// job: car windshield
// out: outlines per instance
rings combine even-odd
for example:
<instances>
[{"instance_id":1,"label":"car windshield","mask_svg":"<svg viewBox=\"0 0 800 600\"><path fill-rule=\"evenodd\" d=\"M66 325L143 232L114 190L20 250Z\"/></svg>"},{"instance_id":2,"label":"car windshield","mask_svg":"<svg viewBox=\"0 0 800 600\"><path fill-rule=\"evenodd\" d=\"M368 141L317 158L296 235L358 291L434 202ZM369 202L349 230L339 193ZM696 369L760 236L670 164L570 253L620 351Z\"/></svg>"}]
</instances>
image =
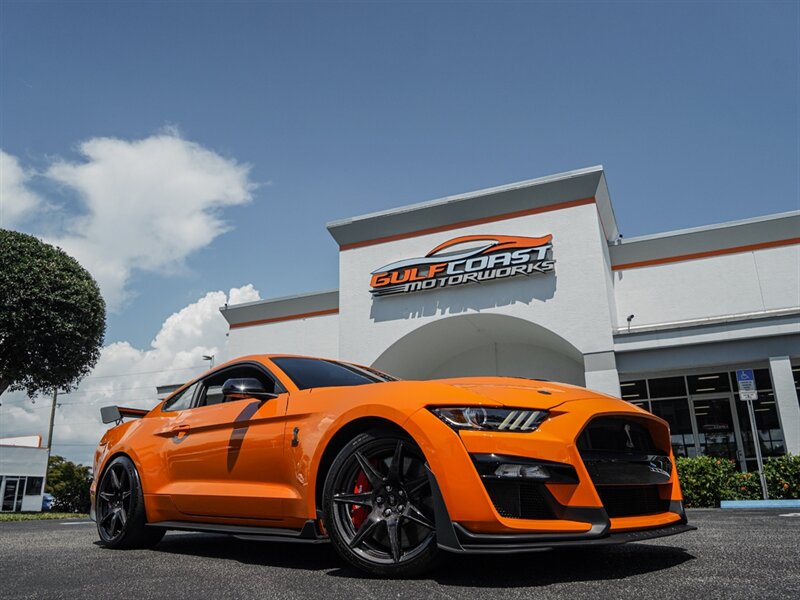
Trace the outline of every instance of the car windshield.
<instances>
[{"instance_id":1,"label":"car windshield","mask_svg":"<svg viewBox=\"0 0 800 600\"><path fill-rule=\"evenodd\" d=\"M302 357L277 357L271 359L293 382L301 390L322 387L332 387L351 386L392 381L397 380L390 376L372 369L334 361Z\"/></svg>"}]
</instances>

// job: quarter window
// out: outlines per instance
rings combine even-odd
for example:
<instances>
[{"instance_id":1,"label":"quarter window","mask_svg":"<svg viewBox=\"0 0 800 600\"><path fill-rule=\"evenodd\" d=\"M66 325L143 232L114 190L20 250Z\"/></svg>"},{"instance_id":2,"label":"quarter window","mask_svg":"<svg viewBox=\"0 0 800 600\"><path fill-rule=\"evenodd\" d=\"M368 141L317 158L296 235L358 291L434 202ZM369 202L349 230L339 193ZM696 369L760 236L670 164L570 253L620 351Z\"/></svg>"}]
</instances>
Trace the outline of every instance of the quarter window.
<instances>
[{"instance_id":1,"label":"quarter window","mask_svg":"<svg viewBox=\"0 0 800 600\"><path fill-rule=\"evenodd\" d=\"M184 410L190 407L196 390L198 386L197 382L172 396L165 404L162 410L165 411L175 411Z\"/></svg>"}]
</instances>

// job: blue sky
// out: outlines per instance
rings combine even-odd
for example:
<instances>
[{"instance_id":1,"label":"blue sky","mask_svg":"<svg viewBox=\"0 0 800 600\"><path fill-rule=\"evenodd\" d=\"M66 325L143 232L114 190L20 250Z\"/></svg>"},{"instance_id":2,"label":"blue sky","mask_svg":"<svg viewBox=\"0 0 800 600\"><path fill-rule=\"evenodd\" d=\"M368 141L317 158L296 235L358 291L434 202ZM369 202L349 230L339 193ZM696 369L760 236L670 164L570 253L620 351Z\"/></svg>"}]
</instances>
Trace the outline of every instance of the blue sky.
<instances>
[{"instance_id":1,"label":"blue sky","mask_svg":"<svg viewBox=\"0 0 800 600\"><path fill-rule=\"evenodd\" d=\"M235 165L250 167L239 199L209 209L227 224L174 261L145 270L131 268L121 309L109 315L108 342L128 340L137 348L147 347L164 319L209 291L254 284L264 298L338 286L336 246L324 227L326 221L595 164L604 164L620 228L626 237L800 208L798 97L798 2L359 3L147 2L3 2L0 6L0 145L29 175L27 186L57 210L31 216L18 228L47 236L59 223L87 210L66 177L39 177L57 162L81 165L80 143L94 139L144 140L167 130ZM125 217L119 217L120 233L129 226Z\"/></svg>"}]
</instances>

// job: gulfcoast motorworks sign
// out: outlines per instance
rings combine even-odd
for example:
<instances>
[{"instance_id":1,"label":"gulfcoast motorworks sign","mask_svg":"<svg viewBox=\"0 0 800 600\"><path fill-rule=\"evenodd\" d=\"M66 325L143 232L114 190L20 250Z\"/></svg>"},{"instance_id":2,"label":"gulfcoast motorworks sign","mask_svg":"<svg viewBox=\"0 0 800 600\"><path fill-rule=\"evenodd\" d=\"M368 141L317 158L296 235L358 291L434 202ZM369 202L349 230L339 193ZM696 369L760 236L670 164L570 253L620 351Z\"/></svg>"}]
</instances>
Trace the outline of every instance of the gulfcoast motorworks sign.
<instances>
[{"instance_id":1,"label":"gulfcoast motorworks sign","mask_svg":"<svg viewBox=\"0 0 800 600\"><path fill-rule=\"evenodd\" d=\"M523 275L543 274L554 270L555 262L550 255L552 248L552 235L535 237L480 235L458 237L437 246L423 257L406 259L386 265L372 272L370 291L374 297L379 297L488 281Z\"/></svg>"}]
</instances>

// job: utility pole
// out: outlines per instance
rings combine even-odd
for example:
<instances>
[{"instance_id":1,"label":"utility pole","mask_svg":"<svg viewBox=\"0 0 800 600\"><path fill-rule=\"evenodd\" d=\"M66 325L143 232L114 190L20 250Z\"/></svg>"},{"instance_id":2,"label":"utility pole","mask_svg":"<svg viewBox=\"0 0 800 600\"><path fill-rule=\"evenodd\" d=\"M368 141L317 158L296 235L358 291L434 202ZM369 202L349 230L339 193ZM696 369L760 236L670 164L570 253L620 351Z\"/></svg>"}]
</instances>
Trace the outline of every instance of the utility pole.
<instances>
[{"instance_id":1,"label":"utility pole","mask_svg":"<svg viewBox=\"0 0 800 600\"><path fill-rule=\"evenodd\" d=\"M49 428L47 446L47 461L42 486L42 494L46 493L47 477L49 469L49 462L51 454L52 446L54 423L58 395L57 388L53 388L53 399L50 413Z\"/></svg>"},{"instance_id":2,"label":"utility pole","mask_svg":"<svg viewBox=\"0 0 800 600\"><path fill-rule=\"evenodd\" d=\"M48 462L49 460L50 454L52 447L53 433L54 425L54 421L57 403L57 388L54 388L53 393L53 397L51 409L50 413L49 428L47 447L48 453Z\"/></svg>"}]
</instances>

